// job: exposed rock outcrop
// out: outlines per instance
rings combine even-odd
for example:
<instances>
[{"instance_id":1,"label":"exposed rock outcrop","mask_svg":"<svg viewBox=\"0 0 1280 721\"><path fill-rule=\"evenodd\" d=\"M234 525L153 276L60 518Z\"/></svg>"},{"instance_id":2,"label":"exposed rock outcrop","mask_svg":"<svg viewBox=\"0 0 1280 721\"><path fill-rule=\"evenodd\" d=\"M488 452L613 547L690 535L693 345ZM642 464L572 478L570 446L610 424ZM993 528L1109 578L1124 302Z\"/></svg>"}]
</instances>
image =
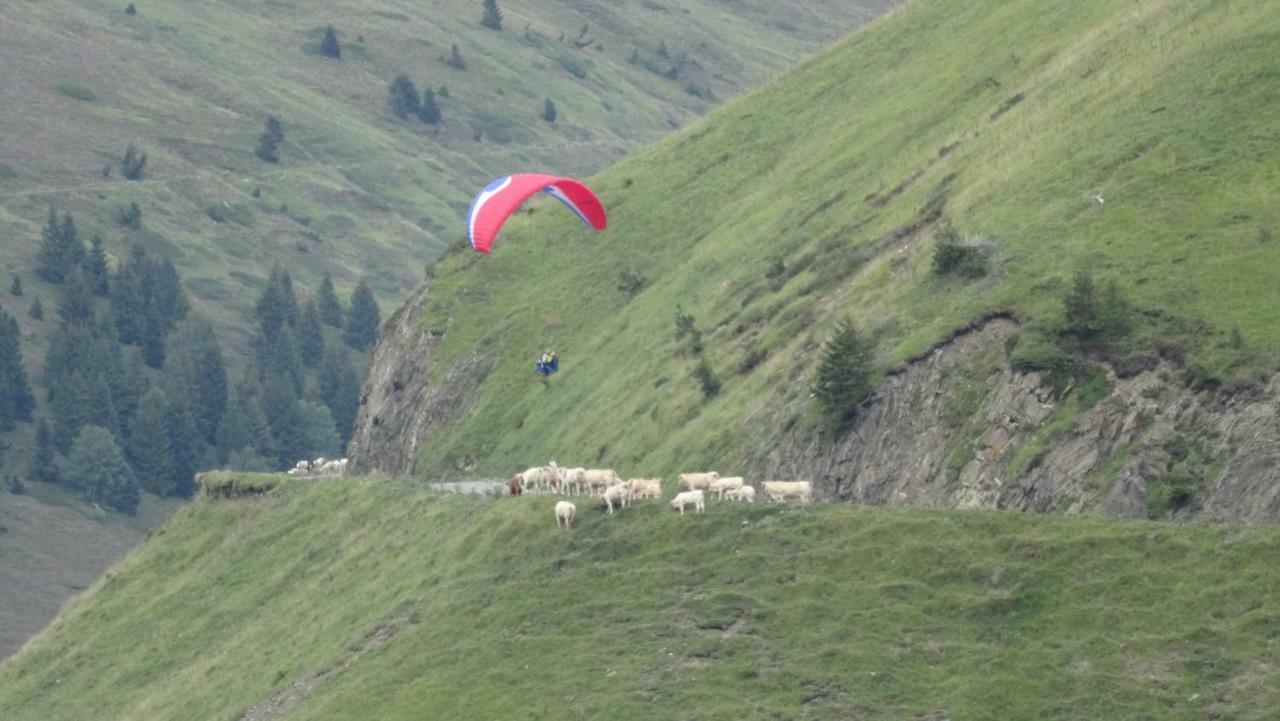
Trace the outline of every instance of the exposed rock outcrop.
<instances>
[{"instance_id":1,"label":"exposed rock outcrop","mask_svg":"<svg viewBox=\"0 0 1280 721\"><path fill-rule=\"evenodd\" d=\"M371 360L369 375L362 393L350 453L352 472L360 473L412 474L420 445L449 422L465 413L488 368L488 359L483 353L474 352L450 368L438 384L428 385L428 375L435 346L442 337L442 333L421 327L420 321L428 300L429 286L423 286L383 327Z\"/></svg>"}]
</instances>

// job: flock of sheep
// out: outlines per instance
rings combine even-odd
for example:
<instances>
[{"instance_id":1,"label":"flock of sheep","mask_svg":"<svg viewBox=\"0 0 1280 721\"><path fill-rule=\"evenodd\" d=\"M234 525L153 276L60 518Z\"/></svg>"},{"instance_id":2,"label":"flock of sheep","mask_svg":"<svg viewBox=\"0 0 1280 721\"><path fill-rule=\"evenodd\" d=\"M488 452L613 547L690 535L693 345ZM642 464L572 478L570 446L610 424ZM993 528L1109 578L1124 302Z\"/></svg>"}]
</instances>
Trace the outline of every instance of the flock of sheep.
<instances>
[{"instance_id":1,"label":"flock of sheep","mask_svg":"<svg viewBox=\"0 0 1280 721\"><path fill-rule=\"evenodd\" d=\"M662 496L662 482L660 478L648 479L639 478L623 481L612 469L561 468L552 460L547 466L533 467L515 475L506 482L509 493L514 496L537 493L557 493L567 495L589 495L598 497L611 517L616 510L628 507L635 500L649 498L656 499ZM705 511L705 496L714 492L720 500L755 502L756 489L740 477L721 477L718 472L680 473L676 483L680 490L669 503L683 515L686 507L691 507L698 513ZM806 504L812 500L812 484L808 481L765 481L760 485L766 497L773 502L785 502L792 497ZM555 506L556 527L570 528L576 516L576 504L562 499Z\"/></svg>"},{"instance_id":2,"label":"flock of sheep","mask_svg":"<svg viewBox=\"0 0 1280 721\"><path fill-rule=\"evenodd\" d=\"M312 476L344 476L349 459L345 458L330 460L321 457L314 460L301 460L296 463L295 467L286 472L289 475Z\"/></svg>"}]
</instances>

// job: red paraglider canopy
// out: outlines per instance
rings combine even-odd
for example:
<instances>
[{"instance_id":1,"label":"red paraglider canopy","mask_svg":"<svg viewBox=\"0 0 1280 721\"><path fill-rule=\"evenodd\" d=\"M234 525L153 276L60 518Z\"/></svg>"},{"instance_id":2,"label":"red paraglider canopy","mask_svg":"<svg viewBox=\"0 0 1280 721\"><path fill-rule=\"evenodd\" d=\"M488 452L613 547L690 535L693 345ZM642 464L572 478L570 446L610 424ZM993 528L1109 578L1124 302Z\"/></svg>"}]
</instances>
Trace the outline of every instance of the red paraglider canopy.
<instances>
[{"instance_id":1,"label":"red paraglider canopy","mask_svg":"<svg viewBox=\"0 0 1280 721\"><path fill-rule=\"evenodd\" d=\"M603 205L592 191L580 182L571 178L539 174L516 174L494 180L473 199L467 218L468 237L473 248L480 253L488 253L502 226L510 215L529 198L540 191L550 194L574 211L584 223L598 230L607 228L607 218Z\"/></svg>"}]
</instances>

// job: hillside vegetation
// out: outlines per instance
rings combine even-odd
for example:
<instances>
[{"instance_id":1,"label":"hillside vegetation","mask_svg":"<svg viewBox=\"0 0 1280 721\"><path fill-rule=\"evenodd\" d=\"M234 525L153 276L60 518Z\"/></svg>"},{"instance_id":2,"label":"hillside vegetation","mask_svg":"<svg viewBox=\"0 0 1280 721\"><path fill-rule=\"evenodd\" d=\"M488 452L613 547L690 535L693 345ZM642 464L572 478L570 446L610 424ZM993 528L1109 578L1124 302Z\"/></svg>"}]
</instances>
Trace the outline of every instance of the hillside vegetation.
<instances>
[{"instance_id":1,"label":"hillside vegetation","mask_svg":"<svg viewBox=\"0 0 1280 721\"><path fill-rule=\"evenodd\" d=\"M704 515L681 517L663 504L645 502L611 519L580 498L578 526L568 533L553 526L552 497L486 499L436 495L399 481L347 479L333 482L293 482L257 501L198 501L187 505L0 670L0 715L7 719L336 719L507 718L552 719L929 719L1260 719L1274 716L1280 677L1275 667L1280 620L1270 602L1280 590L1280 531L1272 527L1186 526L980 512L937 512L817 505L806 508L712 504Z\"/></svg>"},{"instance_id":2,"label":"hillside vegetation","mask_svg":"<svg viewBox=\"0 0 1280 721\"><path fill-rule=\"evenodd\" d=\"M422 269L454 237L469 195L494 176L528 168L589 173L800 60L887 7L883 1L720 4L701 0L634 3L503 1L503 31L481 27L481 0L426 5L402 0L302 2L136 2L133 15L117 0L59 0L0 7L0 68L0 271L25 273L30 268L41 223L50 205L74 214L86 238L100 231L110 252L123 258L135 242L173 258L202 310L233 325L274 263L284 263L308 287L330 270L343 290L367 275L382 298L397 299L420 280ZM421 89L437 91L443 119L438 125L395 118L388 110L388 85L403 72ZM284 135L275 164L254 156L267 116L280 118ZM138 181L125 179L121 159L130 143L148 158ZM330 24L336 31L340 60L321 55L321 39ZM121 228L118 215L136 201L143 213L139 228ZM457 45L466 70L440 62ZM541 118L547 98L559 109L554 124Z\"/></svg>"},{"instance_id":3,"label":"hillside vegetation","mask_svg":"<svg viewBox=\"0 0 1280 721\"><path fill-rule=\"evenodd\" d=\"M1007 313L1022 325L1007 347L1017 366L1073 376L1053 380L1058 393L1078 388L1084 410L1106 394L1106 379L1092 361L1139 369L1171 362L1193 388L1249 388L1276 369L1280 310L1280 208L1271 199L1280 174L1280 95L1280 4L1095 0L1077 3L930 0L884 17L829 53L603 172L593 180L612 216L608 233L590 233L557 206L538 206L508 225L491 256L481 258L460 249L437 266L417 332L434 337L429 385L436 388L455 363L479 368L484 380L462 416L418 447L417 472L429 475L473 468L496 476L552 456L567 464L613 464L627 473L652 474L763 461L784 433L822 426L809 395L821 348L841 318L851 318L873 346L875 370L889 369L984 316ZM1066 316L1066 300L1090 281L1097 321ZM561 372L546 384L537 381L531 364L547 345L561 353ZM1070 408L1052 418L1058 431L1071 427ZM940 260L934 251L943 241L959 251Z\"/></svg>"}]
</instances>

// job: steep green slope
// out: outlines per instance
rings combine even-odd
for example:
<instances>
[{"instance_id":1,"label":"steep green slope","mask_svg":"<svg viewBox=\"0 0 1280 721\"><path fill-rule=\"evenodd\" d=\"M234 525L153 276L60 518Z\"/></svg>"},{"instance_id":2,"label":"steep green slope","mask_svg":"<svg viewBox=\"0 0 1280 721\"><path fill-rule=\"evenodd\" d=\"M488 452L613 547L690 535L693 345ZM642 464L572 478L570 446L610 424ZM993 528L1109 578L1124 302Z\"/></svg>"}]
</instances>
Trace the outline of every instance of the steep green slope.
<instances>
[{"instance_id":1,"label":"steep green slope","mask_svg":"<svg viewBox=\"0 0 1280 721\"><path fill-rule=\"evenodd\" d=\"M600 174L594 181L613 217L607 234L588 234L557 207L511 222L490 258L460 252L438 266L418 332L434 334L432 384L455 362L478 355L486 373L472 410L419 448L419 472L474 466L495 476L550 456L572 463L609 463L647 475L763 457L784 429L814 427L808 383L821 345L839 317L852 317L874 340L881 369L899 363L989 312L1011 312L1024 322L1023 345L1053 340L1075 271L1089 270L1100 284L1115 283L1130 306L1131 334L1108 350L1111 358L1181 357L1198 381L1210 386L1273 371L1279 342L1280 208L1271 199L1280 182L1280 95L1280 4L1096 0L1066 4L932 0L884 17L819 59ZM930 272L934 239L943 221L988 255L991 273L978 281L939 277ZM675 316L681 308L696 319L710 365L724 384L718 396L706 401L691 374L697 362L675 338ZM562 354L562 372L546 386L535 381L530 364L547 344ZM634 275L646 283L632 295Z\"/></svg>"},{"instance_id":2,"label":"steep green slope","mask_svg":"<svg viewBox=\"0 0 1280 721\"><path fill-rule=\"evenodd\" d=\"M641 504L611 520L579 498L579 523L571 533L553 527L552 498L486 499L437 496L398 481L351 480L293 484L255 501L198 501L186 507L0 670L0 715L7 719L235 719L253 708L253 719L590 718L756 719L773 718L1138 719L1269 718L1280 701L1275 659L1280 620L1270 602L1280 590L1280 531L1270 527L1187 526L987 513L906 511L818 505L808 509L712 504L705 515L680 517L662 504Z\"/></svg>"},{"instance_id":3,"label":"steep green slope","mask_svg":"<svg viewBox=\"0 0 1280 721\"><path fill-rule=\"evenodd\" d=\"M206 310L219 314L244 307L243 289L255 287L274 262L286 263L309 286L328 268L344 285L368 274L383 297L398 298L421 279L421 270L457 232L458 214L473 190L495 175L529 167L588 173L779 71L887 7L885 2L736 3L731 6L703 0L643 3L504 1L505 31L480 27L480 1L432 5L396 0L369 2L143 2L132 15L116 0L61 0L0 7L0 243L5 273L28 270L49 204L74 213L85 231L105 233L110 250L122 254L138 240L171 254ZM387 83L403 71L422 89L448 87L439 128L393 118L387 110ZM279 116L286 132L279 165L264 163L252 154L267 115ZM143 181L128 182L117 168L104 178L103 166L119 159L130 142L149 154ZM116 226L117 213L131 202L140 203L145 231L128 232ZM317 54L322 30L332 23L345 53L336 61ZM462 72L439 61L456 44L468 66ZM560 117L551 125L539 117L547 97L557 104Z\"/></svg>"},{"instance_id":4,"label":"steep green slope","mask_svg":"<svg viewBox=\"0 0 1280 721\"><path fill-rule=\"evenodd\" d=\"M27 495L0 494L0 658L10 655L51 620L69 595L91 586L105 569L141 541L146 530L164 521L177 505L177 501L144 496L138 516L127 517L90 506L77 497L48 484L27 483Z\"/></svg>"}]
</instances>

